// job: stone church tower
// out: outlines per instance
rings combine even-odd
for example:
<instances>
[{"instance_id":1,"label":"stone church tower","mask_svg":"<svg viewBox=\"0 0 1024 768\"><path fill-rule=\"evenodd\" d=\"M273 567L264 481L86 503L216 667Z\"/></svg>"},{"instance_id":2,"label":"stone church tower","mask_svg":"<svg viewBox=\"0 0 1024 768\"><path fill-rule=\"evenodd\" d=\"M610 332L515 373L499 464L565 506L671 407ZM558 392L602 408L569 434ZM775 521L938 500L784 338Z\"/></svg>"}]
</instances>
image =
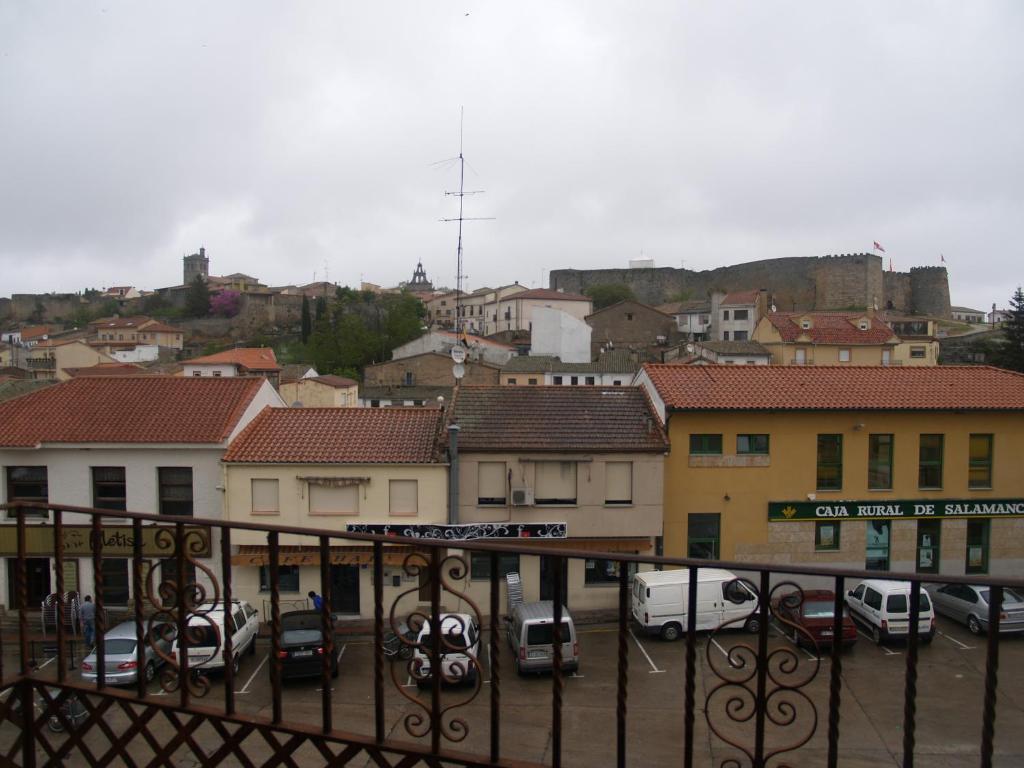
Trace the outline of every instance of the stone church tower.
<instances>
[{"instance_id":1,"label":"stone church tower","mask_svg":"<svg viewBox=\"0 0 1024 768\"><path fill-rule=\"evenodd\" d=\"M198 252L184 257L183 285L191 285L197 275L199 275L206 281L209 275L209 260L205 253L205 247L201 247Z\"/></svg>"}]
</instances>

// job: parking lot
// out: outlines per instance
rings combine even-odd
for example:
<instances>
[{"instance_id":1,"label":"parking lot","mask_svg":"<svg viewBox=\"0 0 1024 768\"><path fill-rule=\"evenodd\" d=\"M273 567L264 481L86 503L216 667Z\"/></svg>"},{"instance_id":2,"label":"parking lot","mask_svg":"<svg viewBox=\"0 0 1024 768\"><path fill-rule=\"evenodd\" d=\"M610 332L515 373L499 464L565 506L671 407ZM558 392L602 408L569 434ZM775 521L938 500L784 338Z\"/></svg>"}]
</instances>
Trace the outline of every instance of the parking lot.
<instances>
[{"instance_id":1,"label":"parking lot","mask_svg":"<svg viewBox=\"0 0 1024 768\"><path fill-rule=\"evenodd\" d=\"M934 642L919 649L916 754L930 766L977 766L980 743L986 640L941 617ZM840 764L847 766L899 765L901 760L906 645L896 642L877 647L863 632L854 646L843 653L840 734ZM629 636L628 757L631 765L658 765L678 762L683 748L685 641L667 642L637 634L635 626ZM618 635L613 625L580 626L581 670L565 679L562 739L564 762L571 765L606 765L614 759ZM801 689L813 706L798 695L788 697L798 707L795 722L787 728L768 726L767 748L800 741L813 730L808 742L786 760L791 765L812 766L824 765L826 755L830 659L797 647L773 625L769 637L770 671L784 683L809 679ZM725 714L725 690L706 698L722 680L712 669L729 670L727 654L739 644L756 645L756 637L738 630L699 635L696 683L696 765L715 765L736 752L710 731L705 711L722 735L753 747L753 723L735 723ZM550 763L551 676L518 677L509 666L508 647L503 641L500 652L501 740L504 756ZM351 732L373 734L373 653L369 637L338 637L340 676L332 682L334 728ZM995 731L996 765L1024 765L1024 637L1008 636L1000 639L1000 684ZM261 639L254 655L245 657L235 685L238 712L270 718L269 643ZM386 724L389 738L410 741L403 719L420 709L402 696L402 691L429 706L430 690L419 691L400 660L385 672ZM489 708L492 666L485 631L482 648L484 675L479 694L452 714L464 719L469 733L457 749L487 754L489 749ZM317 724L321 713L320 680L287 681L283 694L285 720ZM444 688L444 706L473 698L473 687ZM211 675L212 688L201 704L214 707L223 700L223 677ZM791 675L784 675L786 658L800 661ZM170 697L155 683L150 686L153 697ZM9 647L5 649L5 664L16 663ZM40 666L44 674L56 665L46 661Z\"/></svg>"}]
</instances>

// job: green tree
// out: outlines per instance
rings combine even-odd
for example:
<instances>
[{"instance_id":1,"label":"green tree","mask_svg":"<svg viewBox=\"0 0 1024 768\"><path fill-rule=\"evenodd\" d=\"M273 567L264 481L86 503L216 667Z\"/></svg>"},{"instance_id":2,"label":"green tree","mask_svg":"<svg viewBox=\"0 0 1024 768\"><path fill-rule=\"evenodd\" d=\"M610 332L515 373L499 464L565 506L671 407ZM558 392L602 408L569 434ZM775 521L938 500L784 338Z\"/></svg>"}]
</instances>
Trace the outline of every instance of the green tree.
<instances>
[{"instance_id":1,"label":"green tree","mask_svg":"<svg viewBox=\"0 0 1024 768\"><path fill-rule=\"evenodd\" d=\"M616 283L614 284L602 284L591 286L584 290L584 294L592 299L595 310L604 308L625 300L637 300L632 290L628 285Z\"/></svg>"},{"instance_id":2,"label":"green tree","mask_svg":"<svg viewBox=\"0 0 1024 768\"><path fill-rule=\"evenodd\" d=\"M307 343L312 332L312 320L309 299L304 293L302 300L301 311L301 339L303 344Z\"/></svg>"},{"instance_id":3,"label":"green tree","mask_svg":"<svg viewBox=\"0 0 1024 768\"><path fill-rule=\"evenodd\" d=\"M1005 368L1024 373L1024 292L1019 285L1010 300L1010 318L1003 326L1004 343L997 357L997 364Z\"/></svg>"},{"instance_id":4,"label":"green tree","mask_svg":"<svg viewBox=\"0 0 1024 768\"><path fill-rule=\"evenodd\" d=\"M197 318L206 317L210 309L210 294L209 289L205 281L201 275L196 275L189 289L186 299L186 311L188 316Z\"/></svg>"}]
</instances>

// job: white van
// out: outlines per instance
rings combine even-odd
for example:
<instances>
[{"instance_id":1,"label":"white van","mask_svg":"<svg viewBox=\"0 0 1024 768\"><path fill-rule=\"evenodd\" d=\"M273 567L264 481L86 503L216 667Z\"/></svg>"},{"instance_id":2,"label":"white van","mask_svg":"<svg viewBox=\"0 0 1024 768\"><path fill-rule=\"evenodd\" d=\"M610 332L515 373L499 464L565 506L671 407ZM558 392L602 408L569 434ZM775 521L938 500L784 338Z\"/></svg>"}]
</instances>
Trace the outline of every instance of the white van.
<instances>
[{"instance_id":1,"label":"white van","mask_svg":"<svg viewBox=\"0 0 1024 768\"><path fill-rule=\"evenodd\" d=\"M675 640L682 636L687 626L687 607L690 570L684 569L640 572L634 578L632 593L632 616L645 632L659 635L666 640ZM715 568L700 568L698 572L696 625L697 630L712 630L727 622L747 617L742 626L750 632L758 632L760 622L757 615L749 616L757 607L757 595L742 581L729 571Z\"/></svg>"},{"instance_id":2,"label":"white van","mask_svg":"<svg viewBox=\"0 0 1024 768\"><path fill-rule=\"evenodd\" d=\"M909 633L909 611L911 583L906 581L865 580L848 592L845 599L854 620L868 628L876 645L890 638L906 638ZM920 594L918 636L922 643L931 642L935 632L934 608L927 591L922 587Z\"/></svg>"},{"instance_id":3,"label":"white van","mask_svg":"<svg viewBox=\"0 0 1024 768\"><path fill-rule=\"evenodd\" d=\"M239 671L242 653L254 654L256 640L259 630L259 619L256 611L247 601L233 600L227 618L222 603L209 603L198 606L189 616L188 660L190 669L205 671L224 668L223 641L226 625L232 633L232 666L235 673ZM171 653L178 654L178 644L176 640Z\"/></svg>"},{"instance_id":4,"label":"white van","mask_svg":"<svg viewBox=\"0 0 1024 768\"><path fill-rule=\"evenodd\" d=\"M511 615L506 617L508 640L513 652L513 662L518 673L552 671L554 666L554 629L553 600L513 604ZM579 668L579 645L573 621L569 612L563 605L561 620L562 670L575 673Z\"/></svg>"},{"instance_id":5,"label":"white van","mask_svg":"<svg viewBox=\"0 0 1024 768\"><path fill-rule=\"evenodd\" d=\"M477 665L480 659L480 629L473 617L464 613L445 613L440 615L440 626L442 637L441 664L442 680L474 684L477 679ZM413 659L418 663L419 675L416 680L418 687L428 687L431 683L431 671L430 655L427 649L432 649L431 622L425 620L417 636Z\"/></svg>"}]
</instances>

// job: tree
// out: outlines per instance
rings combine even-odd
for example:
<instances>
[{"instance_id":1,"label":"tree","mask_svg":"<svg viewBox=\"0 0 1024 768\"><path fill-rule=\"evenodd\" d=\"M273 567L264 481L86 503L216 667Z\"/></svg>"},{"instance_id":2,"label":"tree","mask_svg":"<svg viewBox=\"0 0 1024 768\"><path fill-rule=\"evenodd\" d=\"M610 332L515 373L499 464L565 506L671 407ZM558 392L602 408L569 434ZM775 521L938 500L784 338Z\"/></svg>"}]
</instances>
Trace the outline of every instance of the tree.
<instances>
[{"instance_id":1,"label":"tree","mask_svg":"<svg viewBox=\"0 0 1024 768\"><path fill-rule=\"evenodd\" d=\"M632 290L627 284L603 284L591 286L584 290L584 294L592 299L595 310L605 308L621 301L630 300L636 301L636 298Z\"/></svg>"},{"instance_id":2,"label":"tree","mask_svg":"<svg viewBox=\"0 0 1024 768\"><path fill-rule=\"evenodd\" d=\"M307 343L312 332L312 320L309 300L308 296L304 294L302 299L301 312L301 339L303 344Z\"/></svg>"},{"instance_id":3,"label":"tree","mask_svg":"<svg viewBox=\"0 0 1024 768\"><path fill-rule=\"evenodd\" d=\"M210 310L210 294L209 289L205 281L201 275L196 275L189 289L186 299L186 309L188 316L197 318L206 317Z\"/></svg>"},{"instance_id":4,"label":"tree","mask_svg":"<svg viewBox=\"0 0 1024 768\"><path fill-rule=\"evenodd\" d=\"M224 290L214 295L210 298L209 307L210 312L214 315L229 318L236 316L239 312L241 307L241 297L240 293L232 290Z\"/></svg>"},{"instance_id":5,"label":"tree","mask_svg":"<svg viewBox=\"0 0 1024 768\"><path fill-rule=\"evenodd\" d=\"M1004 343L997 358L997 364L1002 367L1024 373L1024 291L1019 285L1010 300L1010 318L1003 326Z\"/></svg>"}]
</instances>

